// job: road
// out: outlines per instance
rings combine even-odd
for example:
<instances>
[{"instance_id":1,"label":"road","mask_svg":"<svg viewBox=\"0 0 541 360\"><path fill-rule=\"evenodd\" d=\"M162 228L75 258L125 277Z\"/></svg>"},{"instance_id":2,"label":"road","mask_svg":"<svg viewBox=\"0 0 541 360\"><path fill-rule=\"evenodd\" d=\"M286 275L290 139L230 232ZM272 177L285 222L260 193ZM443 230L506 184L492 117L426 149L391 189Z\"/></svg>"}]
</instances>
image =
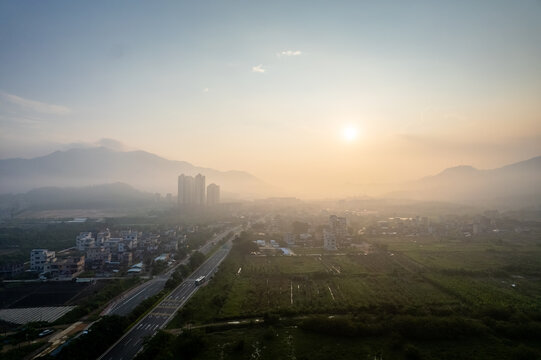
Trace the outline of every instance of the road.
<instances>
[{"instance_id":1,"label":"road","mask_svg":"<svg viewBox=\"0 0 541 360\"><path fill-rule=\"evenodd\" d=\"M132 311L142 302L146 299L159 293L165 286L165 284L170 276L176 269L179 265L188 263L190 257L188 257L171 268L165 274L157 276L133 289L106 309L101 315L115 315L126 316ZM214 244L221 240L231 232L238 232L239 227L228 229L218 234L198 249L201 252L206 255L213 248Z\"/></svg>"},{"instance_id":2,"label":"road","mask_svg":"<svg viewBox=\"0 0 541 360\"><path fill-rule=\"evenodd\" d=\"M138 322L119 340L98 359L111 360L124 360L133 359L142 347L145 338L152 336L160 329L164 328L177 312L199 288L195 283L195 279L201 276L205 276L208 280L217 269L219 265L227 256L231 248L231 241L229 241L219 249L185 280L176 288L149 313Z\"/></svg>"}]
</instances>

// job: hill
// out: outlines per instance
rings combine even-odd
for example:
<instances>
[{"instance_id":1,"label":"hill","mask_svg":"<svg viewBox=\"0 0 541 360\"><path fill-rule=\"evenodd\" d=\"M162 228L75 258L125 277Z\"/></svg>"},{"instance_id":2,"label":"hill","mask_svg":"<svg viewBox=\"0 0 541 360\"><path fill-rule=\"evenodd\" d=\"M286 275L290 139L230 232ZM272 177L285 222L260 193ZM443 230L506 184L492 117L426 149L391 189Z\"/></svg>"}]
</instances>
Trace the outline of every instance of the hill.
<instances>
[{"instance_id":1,"label":"hill","mask_svg":"<svg viewBox=\"0 0 541 360\"><path fill-rule=\"evenodd\" d=\"M541 205L541 155L535 158L494 169L482 170L469 166L459 166L447 169L436 175L423 178L419 180L402 185L398 191L386 195L388 196L427 201L445 201L485 207L512 208L529 207Z\"/></svg>"},{"instance_id":2,"label":"hill","mask_svg":"<svg viewBox=\"0 0 541 360\"><path fill-rule=\"evenodd\" d=\"M95 148L78 148L65 151L57 151L45 156L28 159L19 158L0 160L0 194L25 192L36 188L49 187L85 186L108 183L120 182L128 184L145 191L177 194L177 176L182 173L192 175L200 173L206 176L207 185L212 182L219 184L224 195L234 197L249 197L265 195L271 192L271 188L266 184L251 174L241 171L219 171L214 169L199 167L184 161L175 161L166 159L144 151L116 151L103 146Z\"/></svg>"}]
</instances>

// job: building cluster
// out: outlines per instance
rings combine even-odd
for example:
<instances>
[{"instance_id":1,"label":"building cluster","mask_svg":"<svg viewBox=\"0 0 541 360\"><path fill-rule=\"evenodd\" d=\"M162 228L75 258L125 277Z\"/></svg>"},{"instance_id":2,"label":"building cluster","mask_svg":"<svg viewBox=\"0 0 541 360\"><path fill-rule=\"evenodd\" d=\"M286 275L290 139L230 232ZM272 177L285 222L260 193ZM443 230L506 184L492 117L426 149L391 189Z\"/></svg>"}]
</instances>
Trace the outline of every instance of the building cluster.
<instances>
[{"instance_id":1,"label":"building cluster","mask_svg":"<svg viewBox=\"0 0 541 360\"><path fill-rule=\"evenodd\" d=\"M183 207L190 206L202 207L203 206L216 206L220 201L220 187L213 183L206 186L206 179L204 175L198 173L195 177L183 174L182 174L178 178L178 205Z\"/></svg>"},{"instance_id":2,"label":"building cluster","mask_svg":"<svg viewBox=\"0 0 541 360\"><path fill-rule=\"evenodd\" d=\"M279 243L274 240L264 241L263 239L255 241L261 252L275 248L279 248L284 254L288 255L292 254L291 248L300 247L322 247L326 250L336 250L350 246L352 242L352 237L349 232L347 218L334 215L329 216L328 220L325 224L318 223L314 225L304 222L295 221L291 224L284 220L283 216L277 215L271 219L267 220L265 224L256 224L256 231L266 231L269 233L259 232L256 234L261 237L274 237L278 234L282 234L283 238Z\"/></svg>"},{"instance_id":3,"label":"building cluster","mask_svg":"<svg viewBox=\"0 0 541 360\"><path fill-rule=\"evenodd\" d=\"M61 257L58 253L44 249L35 249L31 251L30 260L30 269L38 273L42 278L73 278L79 275L83 270L102 272L115 271L121 268L127 268L138 262L136 268L141 269L143 260L161 253L172 253L178 250L179 242L185 241L185 236L177 236L177 232L173 229L165 231L159 234L141 232L130 230L123 230L113 233L108 229L96 233L82 232L76 236L74 250L63 251ZM170 255L160 255L168 258Z\"/></svg>"},{"instance_id":4,"label":"building cluster","mask_svg":"<svg viewBox=\"0 0 541 360\"><path fill-rule=\"evenodd\" d=\"M178 250L179 239L177 238L175 229L166 231L162 234L146 233L130 230L122 230L113 235L109 229L105 229L104 231L98 232L95 237L92 233L80 233L76 238L76 245L78 250L86 254L86 264L85 268L88 270L116 270L122 267L128 267L137 262L143 261L146 255L154 255L160 252L174 252Z\"/></svg>"},{"instance_id":5,"label":"building cluster","mask_svg":"<svg viewBox=\"0 0 541 360\"><path fill-rule=\"evenodd\" d=\"M74 252L66 252L65 254L61 255L46 249L32 249L30 256L30 269L40 274L40 277L69 278L75 277L83 271L85 266L85 256L73 253Z\"/></svg>"}]
</instances>

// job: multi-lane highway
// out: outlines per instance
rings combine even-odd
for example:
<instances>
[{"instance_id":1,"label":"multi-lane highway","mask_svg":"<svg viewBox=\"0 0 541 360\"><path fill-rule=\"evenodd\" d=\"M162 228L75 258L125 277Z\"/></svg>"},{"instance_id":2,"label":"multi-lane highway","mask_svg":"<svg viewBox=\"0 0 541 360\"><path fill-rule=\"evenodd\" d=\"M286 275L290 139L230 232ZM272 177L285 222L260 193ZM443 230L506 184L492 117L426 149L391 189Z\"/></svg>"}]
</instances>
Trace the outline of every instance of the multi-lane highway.
<instances>
[{"instance_id":1,"label":"multi-lane highway","mask_svg":"<svg viewBox=\"0 0 541 360\"><path fill-rule=\"evenodd\" d=\"M208 280L217 269L219 264L225 259L229 252L231 247L231 241L229 241L221 247L182 283L176 288L150 312L138 322L119 340L100 357L100 359L109 360L125 360L134 358L138 351L142 348L144 339L155 334L160 329L166 326L168 322L172 319L174 315L199 288L195 283L196 278L203 276Z\"/></svg>"},{"instance_id":2,"label":"multi-lane highway","mask_svg":"<svg viewBox=\"0 0 541 360\"><path fill-rule=\"evenodd\" d=\"M180 264L187 264L190 258L188 257L162 275L156 277L144 283L133 289L106 309L101 315L115 315L126 316L138 306L144 300L159 293L164 287L167 280ZM206 255L209 251L213 248L214 244L226 237L231 231L238 231L239 227L228 229L215 236L200 248L199 251Z\"/></svg>"}]
</instances>

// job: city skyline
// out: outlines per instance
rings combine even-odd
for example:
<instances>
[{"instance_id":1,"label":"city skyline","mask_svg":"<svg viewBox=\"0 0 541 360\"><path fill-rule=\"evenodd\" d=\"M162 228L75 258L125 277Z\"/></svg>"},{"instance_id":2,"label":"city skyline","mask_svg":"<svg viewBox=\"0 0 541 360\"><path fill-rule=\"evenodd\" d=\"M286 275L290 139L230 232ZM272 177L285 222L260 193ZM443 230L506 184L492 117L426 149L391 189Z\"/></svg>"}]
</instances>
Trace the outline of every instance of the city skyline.
<instances>
[{"instance_id":1,"label":"city skyline","mask_svg":"<svg viewBox=\"0 0 541 360\"><path fill-rule=\"evenodd\" d=\"M194 206L198 207L207 206L214 206L220 203L220 187L214 183L212 183L206 186L206 176L199 173L197 175L193 176L182 174L178 176L177 204L179 207Z\"/></svg>"}]
</instances>

